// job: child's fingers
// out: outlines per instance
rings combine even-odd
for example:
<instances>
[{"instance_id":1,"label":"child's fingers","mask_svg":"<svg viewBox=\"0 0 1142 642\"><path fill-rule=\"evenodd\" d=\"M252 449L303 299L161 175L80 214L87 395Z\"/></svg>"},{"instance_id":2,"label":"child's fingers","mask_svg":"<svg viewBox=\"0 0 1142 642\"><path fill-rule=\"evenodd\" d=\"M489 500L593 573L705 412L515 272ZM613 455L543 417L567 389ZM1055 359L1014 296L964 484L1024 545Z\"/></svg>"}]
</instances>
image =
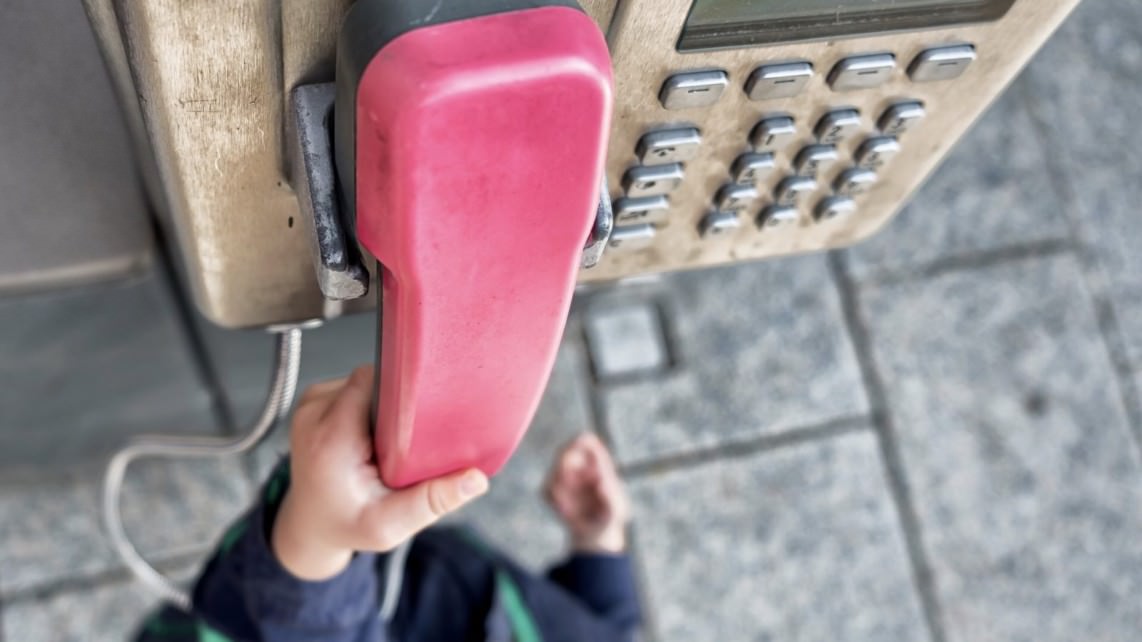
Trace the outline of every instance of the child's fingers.
<instances>
[{"instance_id":1,"label":"child's fingers","mask_svg":"<svg viewBox=\"0 0 1142 642\"><path fill-rule=\"evenodd\" d=\"M484 494L488 488L488 478L476 468L461 472L424 482L415 486L390 493L368 507L362 515L364 533L368 541L368 548L376 550L390 550L455 510Z\"/></svg>"},{"instance_id":2,"label":"child's fingers","mask_svg":"<svg viewBox=\"0 0 1142 642\"><path fill-rule=\"evenodd\" d=\"M601 468L614 468L614 464L613 459L609 450L599 437L593 433L587 433L582 436L582 446L589 452L597 465Z\"/></svg>"},{"instance_id":3,"label":"child's fingers","mask_svg":"<svg viewBox=\"0 0 1142 642\"><path fill-rule=\"evenodd\" d=\"M355 438L368 433L368 425L372 394L371 388L372 372L369 367L360 367L353 372L324 414L323 421L330 424L331 432L335 434L338 441L351 437Z\"/></svg>"},{"instance_id":4,"label":"child's fingers","mask_svg":"<svg viewBox=\"0 0 1142 642\"><path fill-rule=\"evenodd\" d=\"M344 386L348 379L347 376L322 381L312 384L305 389L300 397L300 401L304 402L307 398L312 398L321 397L338 390Z\"/></svg>"},{"instance_id":5,"label":"child's fingers","mask_svg":"<svg viewBox=\"0 0 1142 642\"><path fill-rule=\"evenodd\" d=\"M371 399L371 375L372 371L369 366L361 366L356 369L345 379L344 384L337 392L336 400L326 413L326 417L332 417L334 413L349 411L355 415L355 409L363 405L368 407Z\"/></svg>"}]
</instances>

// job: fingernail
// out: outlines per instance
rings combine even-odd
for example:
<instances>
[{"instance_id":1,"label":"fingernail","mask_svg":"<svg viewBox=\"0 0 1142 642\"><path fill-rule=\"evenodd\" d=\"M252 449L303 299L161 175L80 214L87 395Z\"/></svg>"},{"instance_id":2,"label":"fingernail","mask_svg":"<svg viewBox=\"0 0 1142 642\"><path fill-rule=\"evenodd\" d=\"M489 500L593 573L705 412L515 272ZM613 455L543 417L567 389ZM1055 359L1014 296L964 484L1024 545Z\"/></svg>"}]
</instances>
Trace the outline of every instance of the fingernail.
<instances>
[{"instance_id":1,"label":"fingernail","mask_svg":"<svg viewBox=\"0 0 1142 642\"><path fill-rule=\"evenodd\" d=\"M461 479L459 485L460 492L464 499L470 499L481 495L485 493L488 487L488 481L485 475L477 470L470 470Z\"/></svg>"}]
</instances>

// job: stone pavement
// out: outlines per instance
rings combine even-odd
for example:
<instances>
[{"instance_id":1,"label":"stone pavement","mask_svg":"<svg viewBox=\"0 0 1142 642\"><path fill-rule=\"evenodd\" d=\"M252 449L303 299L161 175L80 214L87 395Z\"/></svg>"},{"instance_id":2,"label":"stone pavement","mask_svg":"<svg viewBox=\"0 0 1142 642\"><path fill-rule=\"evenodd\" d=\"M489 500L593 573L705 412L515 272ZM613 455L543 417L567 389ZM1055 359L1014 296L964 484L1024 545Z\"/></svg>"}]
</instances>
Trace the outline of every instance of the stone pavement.
<instances>
[{"instance_id":1,"label":"stone pavement","mask_svg":"<svg viewBox=\"0 0 1142 642\"><path fill-rule=\"evenodd\" d=\"M561 540L536 491L553 448L580 429L595 429L612 444L631 485L636 512L633 538L653 640L1008 642L1132 641L1142 638L1142 242L1142 127L1142 4L1115 0L1089 0L963 142L905 212L878 237L852 250L669 277L580 295L544 404L520 452L483 502L464 515L531 564L541 565L558 554ZM67 479L11 481L0 486L0 630L9 642L122 639L150 602L128 578L98 534L94 473L80 469ZM188 577L282 446L280 438L246 462L142 467L131 477L127 516L145 551L172 572ZM261 390L245 384L267 367L265 338L203 329L230 415L249 415ZM346 370L371 329L368 319L353 319L315 333L307 355L309 380Z\"/></svg>"}]
</instances>

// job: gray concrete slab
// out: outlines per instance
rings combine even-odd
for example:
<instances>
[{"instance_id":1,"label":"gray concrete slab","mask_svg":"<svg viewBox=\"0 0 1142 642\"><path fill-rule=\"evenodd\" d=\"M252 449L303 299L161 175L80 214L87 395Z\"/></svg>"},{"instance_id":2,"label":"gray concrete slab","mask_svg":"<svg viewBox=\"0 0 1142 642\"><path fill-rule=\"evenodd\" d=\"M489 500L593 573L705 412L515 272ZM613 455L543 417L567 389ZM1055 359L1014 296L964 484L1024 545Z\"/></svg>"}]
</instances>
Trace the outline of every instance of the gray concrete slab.
<instances>
[{"instance_id":1,"label":"gray concrete slab","mask_svg":"<svg viewBox=\"0 0 1142 642\"><path fill-rule=\"evenodd\" d=\"M29 601L5 605L0 629L5 640L21 640L41 642L90 642L94 641L119 642L129 641L138 630L147 612L158 603L139 584L120 582L89 590L61 593L44 600Z\"/></svg>"},{"instance_id":2,"label":"gray concrete slab","mask_svg":"<svg viewBox=\"0 0 1142 642\"><path fill-rule=\"evenodd\" d=\"M1015 87L999 99L964 137L906 208L877 235L849 250L854 277L865 280L887 272L912 272L938 260L1017 245L1062 240L1068 236L1067 223L1045 157L1049 152L1028 110L1024 93L1019 89L1023 81L1017 79Z\"/></svg>"},{"instance_id":3,"label":"gray concrete slab","mask_svg":"<svg viewBox=\"0 0 1142 642\"><path fill-rule=\"evenodd\" d=\"M68 481L0 486L0 596L24 593L44 586L99 574L122 566L104 537L100 513L100 483L96 476L85 476ZM141 462L129 471L122 507L126 528L144 555L158 558L210 548L218 539L229 522L247 505L253 494L238 459L221 462Z\"/></svg>"},{"instance_id":4,"label":"gray concrete slab","mask_svg":"<svg viewBox=\"0 0 1142 642\"><path fill-rule=\"evenodd\" d=\"M673 275L663 278L664 304L673 321L678 367L662 378L608 387L602 392L608 432L613 439L617 458L629 464L721 445L865 413L868 408L854 356L842 321L836 292L826 269L824 256L814 256Z\"/></svg>"},{"instance_id":5,"label":"gray concrete slab","mask_svg":"<svg viewBox=\"0 0 1142 642\"><path fill-rule=\"evenodd\" d=\"M1109 280L1108 292L1134 368L1142 368L1142 251L1142 218L1138 214L1142 197L1142 129L1137 122L1142 93L1142 4L1112 0L1085 0L1028 69L1029 98L1048 143L1048 154L1067 198L1065 204L1088 246L1092 248Z\"/></svg>"},{"instance_id":6,"label":"gray concrete slab","mask_svg":"<svg viewBox=\"0 0 1142 642\"><path fill-rule=\"evenodd\" d=\"M131 435L146 432L214 434L218 429L208 394L197 373L173 301L163 282L153 273L145 279L0 299L0 421L0 475L40 474L102 459Z\"/></svg>"},{"instance_id":7,"label":"gray concrete slab","mask_svg":"<svg viewBox=\"0 0 1142 642\"><path fill-rule=\"evenodd\" d=\"M493 479L489 494L460 514L459 519L472 525L492 544L507 552L535 570L540 570L558 559L566 550L563 531L555 515L547 507L541 496L541 489L553 456L563 444L581 432L592 429L586 388L585 357L576 342L565 342L560 350L556 366L540 407L521 446L502 472Z\"/></svg>"},{"instance_id":8,"label":"gray concrete slab","mask_svg":"<svg viewBox=\"0 0 1142 642\"><path fill-rule=\"evenodd\" d=\"M875 436L868 430L817 442L798 445L743 459L726 460L636 481L631 489L636 509L635 539L644 568L644 592L652 605L659 641L668 642L695 640L901 641L928 640L916 594L912 590L910 565L886 484Z\"/></svg>"},{"instance_id":9,"label":"gray concrete slab","mask_svg":"<svg viewBox=\"0 0 1142 642\"><path fill-rule=\"evenodd\" d=\"M5 605L0 622L0 639L43 642L125 642L131 639L158 605L158 600L140 584L132 581L117 580L81 590L62 591L44 599L22 600ZM177 581L187 583L196 576L199 566L195 564L162 569Z\"/></svg>"},{"instance_id":10,"label":"gray concrete slab","mask_svg":"<svg viewBox=\"0 0 1142 642\"><path fill-rule=\"evenodd\" d=\"M862 309L871 329L874 359L882 374L904 468L932 571L948 640L1136 641L1142 620L1142 466L1131 438L1106 348L1101 339L1076 260L1067 255L1007 264L977 271L955 271L930 280L864 289Z\"/></svg>"},{"instance_id":11,"label":"gray concrete slab","mask_svg":"<svg viewBox=\"0 0 1142 642\"><path fill-rule=\"evenodd\" d=\"M653 373L669 366L669 354L658 310L652 302L644 301L627 302L615 304L603 301L596 305L591 305L585 314L584 323L594 373L600 380L612 380Z\"/></svg>"}]
</instances>

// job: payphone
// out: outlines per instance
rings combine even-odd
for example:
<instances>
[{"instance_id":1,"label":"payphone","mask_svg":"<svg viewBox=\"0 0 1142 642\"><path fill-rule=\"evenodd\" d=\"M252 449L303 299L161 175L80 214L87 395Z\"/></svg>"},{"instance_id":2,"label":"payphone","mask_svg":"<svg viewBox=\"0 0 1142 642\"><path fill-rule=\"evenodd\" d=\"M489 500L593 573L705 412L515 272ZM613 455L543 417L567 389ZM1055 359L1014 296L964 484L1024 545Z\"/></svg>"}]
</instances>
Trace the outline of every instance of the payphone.
<instances>
[{"instance_id":1,"label":"payphone","mask_svg":"<svg viewBox=\"0 0 1142 642\"><path fill-rule=\"evenodd\" d=\"M605 282L636 275L760 259L845 246L867 237L886 223L974 121L1016 75L1080 0L583 0L579 3L606 37L613 65L616 98L605 173L616 212L616 232L597 267L580 271L579 282ZM160 194L200 311L226 327L255 327L370 307L369 297L345 306L328 305L314 282L289 151L290 92L298 86L334 80L338 34L351 0L249 0L224 4L171 0L84 0L105 52L159 180Z\"/></svg>"},{"instance_id":2,"label":"payphone","mask_svg":"<svg viewBox=\"0 0 1142 642\"><path fill-rule=\"evenodd\" d=\"M484 320L541 347L557 339L572 283L607 282L649 273L696 268L848 246L867 237L889 221L960 137L1019 71L1080 0L585 0L579 3L499 0L394 0L395 13L368 14L369 0L251 0L225 4L160 0L85 0L145 148L152 151L165 210L201 312L225 327L251 327L328 317L370 308L369 287L384 293L379 414L417 409L412 388L384 391L385 381L423 381L421 348L444 354L461 346L421 342L441 334L458 336ZM464 26L452 34L481 44L473 60L503 62L502 74L486 71L437 86L433 64L404 67L390 59L383 91L345 94L345 20L374 19L371 38L409 20L389 46L439 19ZM537 113L495 95L521 80L541 92L557 90L537 79L561 75L566 87L593 77L564 99L585 101L566 114L549 103ZM501 400L515 424L526 423L533 397L519 393L545 381L552 356L538 349L542 363ZM418 475L392 459L386 474L400 484L463 462L502 463L468 448L460 458L424 458ZM429 209L495 209L499 196L504 207L492 227L436 226ZM366 158L385 189L362 200L359 174L363 139L380 151ZM573 12L579 17L556 26L494 19L531 11ZM408 48L412 57L446 55L459 40L441 32ZM468 90L479 116L465 119L431 111ZM496 273L478 262L492 255L512 267L511 290L497 290ZM475 374L503 355L487 349L460 362ZM479 405L495 391L478 385L470 402ZM395 285L402 283L424 287L403 300ZM391 425L394 442L407 446L410 434ZM364 122L359 110L362 94L374 101ZM460 369L441 375L462 388ZM366 82L368 65L357 65L355 81ZM343 159L349 144L356 145L355 165ZM376 47L365 62L385 58L385 47ZM582 24L590 22L598 39L593 45ZM544 64L521 64L529 50ZM490 239L489 255L471 251ZM509 438L496 447L503 454L514 444ZM365 202L382 214L361 214Z\"/></svg>"}]
</instances>

